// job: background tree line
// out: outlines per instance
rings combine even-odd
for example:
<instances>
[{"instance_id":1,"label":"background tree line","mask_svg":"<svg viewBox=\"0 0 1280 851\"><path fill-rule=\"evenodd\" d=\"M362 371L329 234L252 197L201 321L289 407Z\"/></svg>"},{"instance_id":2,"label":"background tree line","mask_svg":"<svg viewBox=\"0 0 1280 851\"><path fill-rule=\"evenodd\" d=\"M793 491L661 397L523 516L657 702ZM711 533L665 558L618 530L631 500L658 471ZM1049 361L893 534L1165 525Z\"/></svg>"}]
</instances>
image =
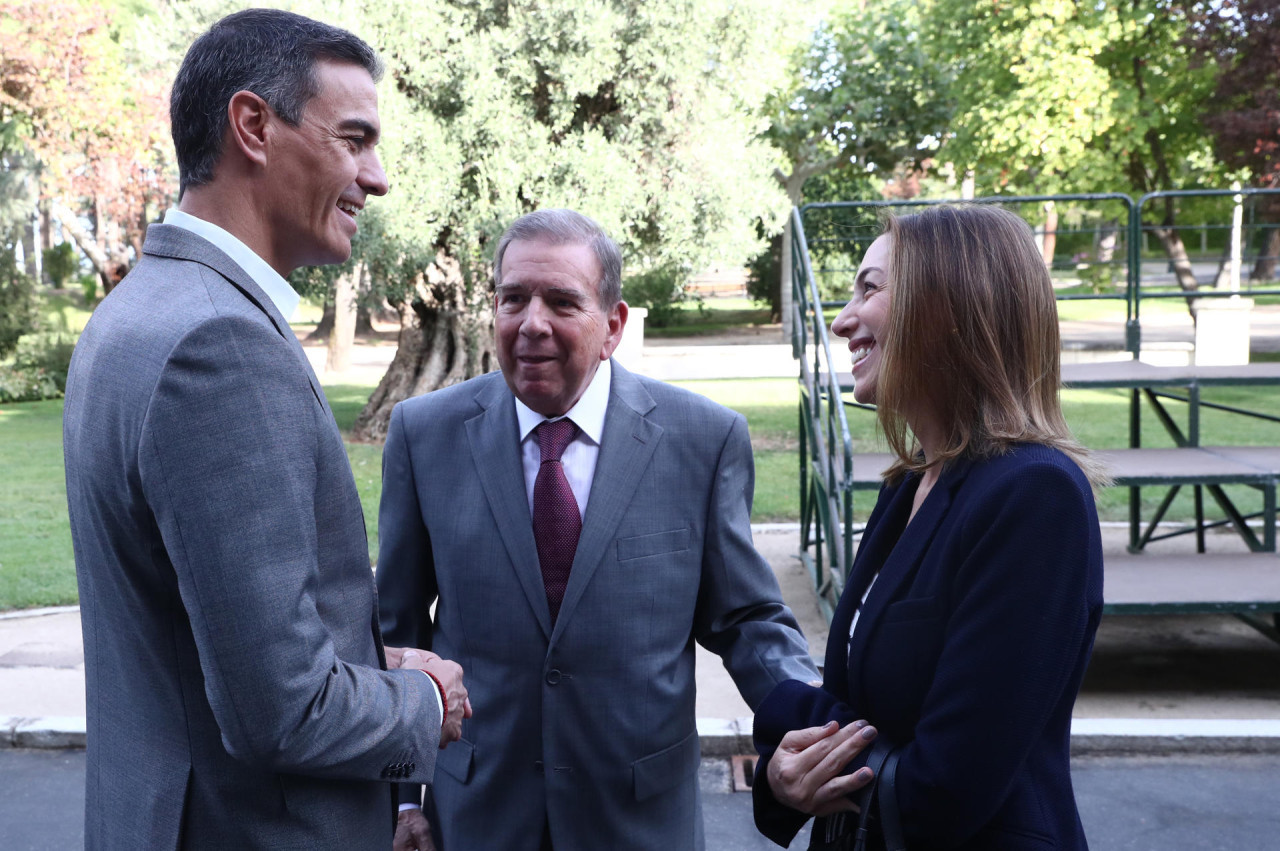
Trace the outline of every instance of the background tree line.
<instances>
[{"instance_id":1,"label":"background tree line","mask_svg":"<svg viewBox=\"0 0 1280 851\"><path fill-rule=\"evenodd\" d=\"M677 297L690 275L711 263L752 266L755 294L782 309L777 284L787 209L805 201L901 197L1153 190L1227 185L1280 187L1280 0L1077 2L1066 0L816 0L794 5L755 0L417 0L413 2L300 0L286 6L352 28L381 50L389 70L380 93L391 194L369 206L350 262L341 267L300 271L294 281L306 294L333 306L333 356L340 360L363 308L389 305L401 322L397 356L356 424L358 439L379 440L394 402L492 369L488 267L496 237L513 218L536 207L573 206L599 220L625 246L629 300L658 303ZM56 286L88 274L87 298L108 291L137 259L145 226L174 201L176 178L167 132L166 89L187 44L214 19L243 4L218 0L0 0L0 358L33 323L29 297L38 275ZM1186 289L1199 286L1176 228L1179 206L1170 200L1150 223ZM1260 212L1276 221L1280 210L1264 204Z\"/></svg>"}]
</instances>

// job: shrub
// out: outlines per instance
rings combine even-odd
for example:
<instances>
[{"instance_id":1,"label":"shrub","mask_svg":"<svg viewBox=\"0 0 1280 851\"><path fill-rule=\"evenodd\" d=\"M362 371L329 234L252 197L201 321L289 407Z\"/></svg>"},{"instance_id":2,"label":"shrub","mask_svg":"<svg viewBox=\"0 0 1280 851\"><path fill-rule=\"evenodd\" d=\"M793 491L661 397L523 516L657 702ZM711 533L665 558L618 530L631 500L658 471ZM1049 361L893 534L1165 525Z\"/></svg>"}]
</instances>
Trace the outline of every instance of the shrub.
<instances>
[{"instance_id":1,"label":"shrub","mask_svg":"<svg viewBox=\"0 0 1280 851\"><path fill-rule=\"evenodd\" d=\"M34 281L17 266L14 250L0 250L0 358L6 357L16 349L20 337L36 329L39 317Z\"/></svg>"},{"instance_id":2,"label":"shrub","mask_svg":"<svg viewBox=\"0 0 1280 851\"><path fill-rule=\"evenodd\" d=\"M70 242L64 242L43 251L43 265L45 273L56 288L64 287L67 281L71 280L78 269L78 262L74 245Z\"/></svg>"},{"instance_id":3,"label":"shrub","mask_svg":"<svg viewBox=\"0 0 1280 851\"><path fill-rule=\"evenodd\" d=\"M701 298L690 294L684 289L689 276L686 270L677 266L670 265L655 268L633 275L623 281L623 298L631 307L643 307L649 311L645 322L652 327L667 327L675 322L681 312L680 305L689 302L696 302L700 311L703 307Z\"/></svg>"},{"instance_id":4,"label":"shrub","mask_svg":"<svg viewBox=\"0 0 1280 851\"><path fill-rule=\"evenodd\" d=\"M0 366L0 404L61 398L65 385L65 374L62 375L61 387L55 377L40 369L31 369L15 365L11 366Z\"/></svg>"},{"instance_id":5,"label":"shrub","mask_svg":"<svg viewBox=\"0 0 1280 851\"><path fill-rule=\"evenodd\" d=\"M769 308L771 321L781 320L782 303L781 258L783 236L780 232L772 237L767 248L748 263L747 293L755 303Z\"/></svg>"},{"instance_id":6,"label":"shrub","mask_svg":"<svg viewBox=\"0 0 1280 851\"><path fill-rule=\"evenodd\" d=\"M79 283L82 288L86 307L92 308L97 298L97 292L99 280L97 273L87 273L79 277Z\"/></svg>"}]
</instances>

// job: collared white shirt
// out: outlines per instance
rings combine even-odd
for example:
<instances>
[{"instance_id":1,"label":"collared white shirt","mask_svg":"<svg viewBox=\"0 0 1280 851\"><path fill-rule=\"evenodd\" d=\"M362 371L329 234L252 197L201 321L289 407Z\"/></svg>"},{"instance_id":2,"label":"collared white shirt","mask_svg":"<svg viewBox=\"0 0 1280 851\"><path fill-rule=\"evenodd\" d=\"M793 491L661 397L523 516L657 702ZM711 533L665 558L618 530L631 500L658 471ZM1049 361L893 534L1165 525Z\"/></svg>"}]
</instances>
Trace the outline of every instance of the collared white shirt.
<instances>
[{"instance_id":1,"label":"collared white shirt","mask_svg":"<svg viewBox=\"0 0 1280 851\"><path fill-rule=\"evenodd\" d=\"M286 321L291 320L300 300L300 296L272 267L235 236L216 225L172 207L165 213L164 224L180 227L204 238L226 254L249 275L275 305Z\"/></svg>"},{"instance_id":2,"label":"collared white shirt","mask_svg":"<svg viewBox=\"0 0 1280 851\"><path fill-rule=\"evenodd\" d=\"M574 494L580 515L584 515L599 454L611 384L611 362L606 360L601 363L588 387L575 405L564 415L578 426L579 432L565 450L561 459L566 477ZM541 453L537 436L532 433L542 422L561 418L547 418L529 408L517 398L515 402L521 443L522 462L528 502L532 517L534 485L541 462Z\"/></svg>"}]
</instances>

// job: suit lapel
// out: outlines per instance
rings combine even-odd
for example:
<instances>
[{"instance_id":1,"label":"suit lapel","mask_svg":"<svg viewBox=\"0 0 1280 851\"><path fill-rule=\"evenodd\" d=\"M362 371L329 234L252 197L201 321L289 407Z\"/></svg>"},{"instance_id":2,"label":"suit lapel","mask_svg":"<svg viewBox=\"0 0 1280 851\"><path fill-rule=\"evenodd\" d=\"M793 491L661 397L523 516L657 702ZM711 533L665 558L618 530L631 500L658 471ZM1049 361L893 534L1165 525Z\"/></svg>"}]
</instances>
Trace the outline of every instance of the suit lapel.
<instances>
[{"instance_id":1,"label":"suit lapel","mask_svg":"<svg viewBox=\"0 0 1280 851\"><path fill-rule=\"evenodd\" d=\"M317 400L332 420L332 415L322 388L296 336L287 322L271 300L244 270L221 250L203 238L175 225L154 224L148 228L143 251L147 254L199 263L218 273L241 292L246 298L265 314L301 362Z\"/></svg>"},{"instance_id":2,"label":"suit lapel","mask_svg":"<svg viewBox=\"0 0 1280 851\"><path fill-rule=\"evenodd\" d=\"M899 589L914 577L936 533L952 507L954 494L967 474L969 462L963 460L952 463L926 498L915 518L910 521L884 560L878 577L864 606L849 651L850 696L860 706L860 677L855 675L855 666L864 656L868 639L874 631L876 623L890 604L899 600ZM899 496L905 497L907 513L916 489L902 487Z\"/></svg>"},{"instance_id":3,"label":"suit lapel","mask_svg":"<svg viewBox=\"0 0 1280 851\"><path fill-rule=\"evenodd\" d=\"M500 377L496 377L477 392L476 400L483 411L466 421L466 431L478 476L519 582L546 637L551 636L551 618L533 533L520 453L519 429L512 395Z\"/></svg>"},{"instance_id":4,"label":"suit lapel","mask_svg":"<svg viewBox=\"0 0 1280 851\"><path fill-rule=\"evenodd\" d=\"M849 630L867 586L882 568L897 539L898 534L909 513L914 490L900 483L886 489L878 501L859 544L856 556L830 626L830 636L844 640L829 640L825 663L825 683L834 694L843 695L848 693L847 681L849 665Z\"/></svg>"},{"instance_id":5,"label":"suit lapel","mask_svg":"<svg viewBox=\"0 0 1280 851\"><path fill-rule=\"evenodd\" d=\"M600 449L582 529L567 587L552 639L557 637L572 614L613 539L661 437L663 429L645 417L657 404L635 377L613 361L610 395Z\"/></svg>"}]
</instances>

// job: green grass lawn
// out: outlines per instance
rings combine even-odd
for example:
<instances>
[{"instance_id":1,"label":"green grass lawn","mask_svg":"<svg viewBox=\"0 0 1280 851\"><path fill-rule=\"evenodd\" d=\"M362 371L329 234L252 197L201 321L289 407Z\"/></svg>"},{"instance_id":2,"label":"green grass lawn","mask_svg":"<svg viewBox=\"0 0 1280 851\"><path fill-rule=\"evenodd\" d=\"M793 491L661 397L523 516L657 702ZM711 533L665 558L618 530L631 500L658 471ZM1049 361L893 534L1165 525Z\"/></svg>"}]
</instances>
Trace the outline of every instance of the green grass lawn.
<instances>
[{"instance_id":1,"label":"green grass lawn","mask_svg":"<svg viewBox=\"0 0 1280 851\"><path fill-rule=\"evenodd\" d=\"M0 467L5 471L0 481L0 609L63 604L76 601L77 593L66 503L61 440L62 401L57 400L0 406Z\"/></svg>"},{"instance_id":2,"label":"green grass lawn","mask_svg":"<svg viewBox=\"0 0 1280 851\"><path fill-rule=\"evenodd\" d=\"M61 400L0 406L0 465L6 472L0 487L0 610L76 602L76 586L66 509L61 448ZM744 414L750 426L756 466L756 490L753 521L794 521L798 515L798 388L793 378L678 382ZM1128 445L1128 393L1122 390L1068 390L1062 395L1068 421L1084 444L1098 448L1118 448ZM1202 415L1203 443L1280 445L1280 425L1207 410ZM346 444L365 514L372 559L376 552L381 446ZM1272 388L1212 388L1203 392L1203 400L1280 414L1280 394ZM331 385L325 389L339 427L347 433L373 388L366 385ZM849 409L849 423L857 451L883 451L872 412ZM1127 490L1107 489L1098 500L1103 520L1127 519ZM1144 407L1142 425L1144 446L1173 446L1152 413ZM1244 510L1257 510L1262 498L1248 488L1227 488ZM1168 517L1186 519L1193 515L1189 491L1177 499ZM864 518L874 503L874 493L861 491L855 497L856 515ZM1150 487L1142 492L1148 517L1163 493ZM1175 418L1185 419L1184 405L1172 401L1170 409Z\"/></svg>"}]
</instances>

